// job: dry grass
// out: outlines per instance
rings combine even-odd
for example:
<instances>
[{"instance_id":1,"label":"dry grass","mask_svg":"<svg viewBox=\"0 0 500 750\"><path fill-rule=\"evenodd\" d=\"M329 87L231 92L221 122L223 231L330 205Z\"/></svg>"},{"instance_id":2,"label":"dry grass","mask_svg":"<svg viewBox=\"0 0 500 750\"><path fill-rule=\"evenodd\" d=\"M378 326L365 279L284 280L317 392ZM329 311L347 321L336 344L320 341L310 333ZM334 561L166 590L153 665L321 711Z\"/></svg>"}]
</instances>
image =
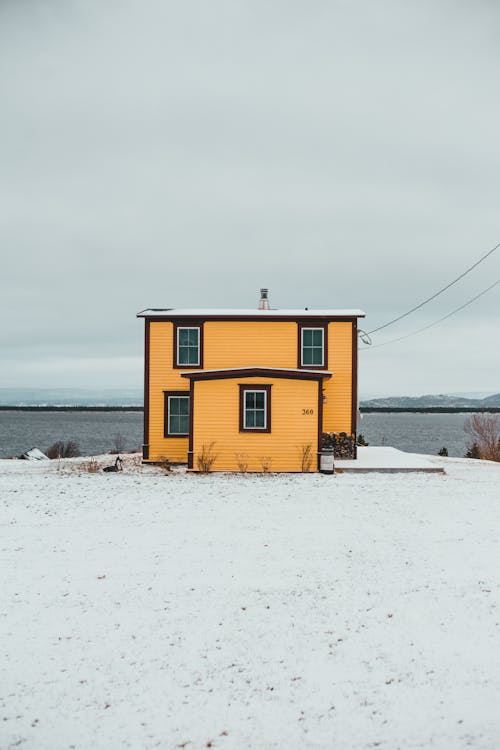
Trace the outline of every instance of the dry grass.
<instances>
[{"instance_id":1,"label":"dry grass","mask_svg":"<svg viewBox=\"0 0 500 750\"><path fill-rule=\"evenodd\" d=\"M241 473L246 473L248 469L248 454L244 453L235 453L235 457L238 468Z\"/></svg>"},{"instance_id":2,"label":"dry grass","mask_svg":"<svg viewBox=\"0 0 500 750\"><path fill-rule=\"evenodd\" d=\"M197 456L196 460L199 471L203 473L209 473L212 469L213 465L217 459L217 455L214 450L216 442L211 442L209 445L203 444L201 452Z\"/></svg>"},{"instance_id":3,"label":"dry grass","mask_svg":"<svg viewBox=\"0 0 500 750\"><path fill-rule=\"evenodd\" d=\"M299 453L301 460L301 471L306 473L310 471L312 463L313 455L312 443L302 444L302 445L299 449Z\"/></svg>"},{"instance_id":4,"label":"dry grass","mask_svg":"<svg viewBox=\"0 0 500 750\"><path fill-rule=\"evenodd\" d=\"M261 456L260 459L261 464L263 473L268 473L271 471L272 459L270 456Z\"/></svg>"}]
</instances>

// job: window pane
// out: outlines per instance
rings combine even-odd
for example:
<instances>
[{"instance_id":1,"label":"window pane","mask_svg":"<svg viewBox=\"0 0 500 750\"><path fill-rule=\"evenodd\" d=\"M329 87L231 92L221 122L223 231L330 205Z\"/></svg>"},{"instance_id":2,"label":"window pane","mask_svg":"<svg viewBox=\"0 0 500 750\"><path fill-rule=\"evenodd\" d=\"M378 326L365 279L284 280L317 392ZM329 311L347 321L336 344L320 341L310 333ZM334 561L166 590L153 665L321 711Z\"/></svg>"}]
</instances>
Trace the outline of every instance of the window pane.
<instances>
[{"instance_id":1,"label":"window pane","mask_svg":"<svg viewBox=\"0 0 500 750\"><path fill-rule=\"evenodd\" d=\"M255 412L255 426L263 428L265 425L264 410L260 410Z\"/></svg>"},{"instance_id":2,"label":"window pane","mask_svg":"<svg viewBox=\"0 0 500 750\"><path fill-rule=\"evenodd\" d=\"M175 434L179 432L179 417L176 415L171 414L170 416L169 423L169 432Z\"/></svg>"},{"instance_id":3,"label":"window pane","mask_svg":"<svg viewBox=\"0 0 500 750\"><path fill-rule=\"evenodd\" d=\"M309 365L313 364L313 360L312 355L313 350L311 348L307 348L303 350L302 359L302 364L305 365Z\"/></svg>"},{"instance_id":4,"label":"window pane","mask_svg":"<svg viewBox=\"0 0 500 750\"><path fill-rule=\"evenodd\" d=\"M322 365L323 363L323 358L322 349L320 348L310 349L311 363L313 365Z\"/></svg>"},{"instance_id":5,"label":"window pane","mask_svg":"<svg viewBox=\"0 0 500 750\"><path fill-rule=\"evenodd\" d=\"M311 331L312 335L313 343L314 346L322 346L323 335L323 331L319 329L315 329L317 330Z\"/></svg>"},{"instance_id":6,"label":"window pane","mask_svg":"<svg viewBox=\"0 0 500 750\"><path fill-rule=\"evenodd\" d=\"M185 433L185 434L189 433L189 418L187 415L183 415L179 417L179 432L181 433Z\"/></svg>"},{"instance_id":7,"label":"window pane","mask_svg":"<svg viewBox=\"0 0 500 750\"><path fill-rule=\"evenodd\" d=\"M188 415L189 413L189 398L187 397L180 397L177 399L178 403L178 413L182 415Z\"/></svg>"},{"instance_id":8,"label":"window pane","mask_svg":"<svg viewBox=\"0 0 500 750\"><path fill-rule=\"evenodd\" d=\"M179 346L178 355L178 364L187 364L188 362L188 347L186 346Z\"/></svg>"},{"instance_id":9,"label":"window pane","mask_svg":"<svg viewBox=\"0 0 500 750\"><path fill-rule=\"evenodd\" d=\"M255 426L255 412L252 410L247 410L246 413L245 421L245 425L248 429Z\"/></svg>"},{"instance_id":10,"label":"window pane","mask_svg":"<svg viewBox=\"0 0 500 750\"><path fill-rule=\"evenodd\" d=\"M246 402L246 407L247 409L251 409L255 408L255 394L254 392L246 391L245 394Z\"/></svg>"},{"instance_id":11,"label":"window pane","mask_svg":"<svg viewBox=\"0 0 500 750\"><path fill-rule=\"evenodd\" d=\"M309 330L303 330L302 333L303 338L302 340L303 346L308 346L312 345L312 337L313 331Z\"/></svg>"},{"instance_id":12,"label":"window pane","mask_svg":"<svg viewBox=\"0 0 500 750\"><path fill-rule=\"evenodd\" d=\"M178 331L178 336L179 346L183 346L188 345L189 341L189 330L185 328L179 328Z\"/></svg>"},{"instance_id":13,"label":"window pane","mask_svg":"<svg viewBox=\"0 0 500 750\"><path fill-rule=\"evenodd\" d=\"M199 332L198 329L188 329L188 336L189 344L193 346L198 346L198 336Z\"/></svg>"},{"instance_id":14,"label":"window pane","mask_svg":"<svg viewBox=\"0 0 500 750\"><path fill-rule=\"evenodd\" d=\"M260 409L264 409L264 402L265 394L262 392L256 392L255 395L255 404L256 408Z\"/></svg>"},{"instance_id":15,"label":"window pane","mask_svg":"<svg viewBox=\"0 0 500 750\"><path fill-rule=\"evenodd\" d=\"M198 348L196 347L189 347L188 352L188 359L187 363L190 364L198 364Z\"/></svg>"}]
</instances>

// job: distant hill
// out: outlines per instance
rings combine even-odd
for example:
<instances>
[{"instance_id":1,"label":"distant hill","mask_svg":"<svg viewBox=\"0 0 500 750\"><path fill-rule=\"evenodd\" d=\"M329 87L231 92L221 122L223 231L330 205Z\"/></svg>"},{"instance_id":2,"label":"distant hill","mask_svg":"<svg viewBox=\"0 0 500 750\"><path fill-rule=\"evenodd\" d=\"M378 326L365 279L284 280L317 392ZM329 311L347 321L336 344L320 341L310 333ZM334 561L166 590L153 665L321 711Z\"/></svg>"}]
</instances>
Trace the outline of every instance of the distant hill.
<instances>
[{"instance_id":1,"label":"distant hill","mask_svg":"<svg viewBox=\"0 0 500 750\"><path fill-rule=\"evenodd\" d=\"M438 407L445 408L496 408L500 407L500 392L481 399L443 394L435 395L424 395L416 397L409 396L378 398L361 401L360 408L434 408Z\"/></svg>"},{"instance_id":2,"label":"distant hill","mask_svg":"<svg viewBox=\"0 0 500 750\"><path fill-rule=\"evenodd\" d=\"M62 388L58 389L40 388L0 388L0 406L109 406L143 406L143 391L138 389L104 389L100 390L94 389L80 389Z\"/></svg>"}]
</instances>

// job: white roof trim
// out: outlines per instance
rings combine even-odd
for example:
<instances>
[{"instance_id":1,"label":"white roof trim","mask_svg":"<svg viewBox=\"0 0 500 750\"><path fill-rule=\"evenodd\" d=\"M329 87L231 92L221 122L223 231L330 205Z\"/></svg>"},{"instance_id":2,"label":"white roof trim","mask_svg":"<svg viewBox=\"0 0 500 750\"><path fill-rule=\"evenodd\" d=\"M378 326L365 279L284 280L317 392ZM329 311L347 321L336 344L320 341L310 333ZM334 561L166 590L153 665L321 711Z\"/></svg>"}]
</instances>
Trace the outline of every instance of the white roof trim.
<instances>
[{"instance_id":1,"label":"white roof trim","mask_svg":"<svg viewBox=\"0 0 500 750\"><path fill-rule=\"evenodd\" d=\"M365 317L365 312L359 309L325 309L319 310L307 309L271 309L267 310L249 309L198 309L167 308L163 309L145 309L138 313L136 317L192 317L215 316L256 317L295 317L299 318L316 317Z\"/></svg>"}]
</instances>

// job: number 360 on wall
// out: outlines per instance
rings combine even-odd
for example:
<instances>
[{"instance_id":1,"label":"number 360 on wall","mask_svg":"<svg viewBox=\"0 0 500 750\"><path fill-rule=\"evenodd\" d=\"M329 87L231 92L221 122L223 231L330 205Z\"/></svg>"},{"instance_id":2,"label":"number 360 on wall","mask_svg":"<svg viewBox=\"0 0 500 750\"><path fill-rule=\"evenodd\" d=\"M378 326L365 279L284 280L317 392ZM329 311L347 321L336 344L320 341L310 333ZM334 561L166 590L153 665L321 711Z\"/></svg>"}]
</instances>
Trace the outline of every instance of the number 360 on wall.
<instances>
[{"instance_id":1,"label":"number 360 on wall","mask_svg":"<svg viewBox=\"0 0 500 750\"><path fill-rule=\"evenodd\" d=\"M302 414L305 415L312 415L314 414L314 410L313 409L303 408L302 410Z\"/></svg>"}]
</instances>

